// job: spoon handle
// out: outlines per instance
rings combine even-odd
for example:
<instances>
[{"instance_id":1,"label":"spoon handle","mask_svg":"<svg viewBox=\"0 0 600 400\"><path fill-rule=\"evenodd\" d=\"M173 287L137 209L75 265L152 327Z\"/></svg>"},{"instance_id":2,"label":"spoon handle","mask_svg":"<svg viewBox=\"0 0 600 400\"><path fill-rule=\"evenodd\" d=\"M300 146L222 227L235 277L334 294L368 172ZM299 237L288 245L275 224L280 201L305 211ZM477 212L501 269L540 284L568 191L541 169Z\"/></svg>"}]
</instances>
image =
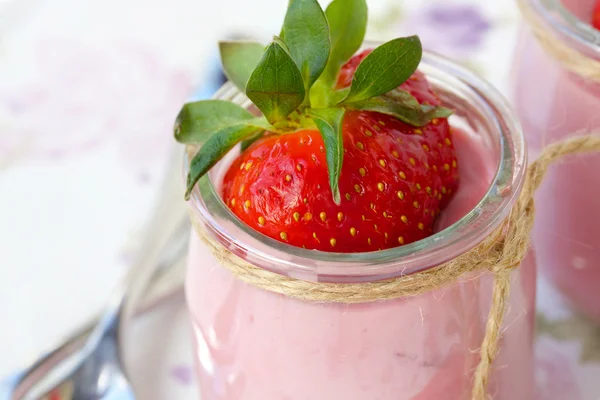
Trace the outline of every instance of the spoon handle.
<instances>
[{"instance_id":1,"label":"spoon handle","mask_svg":"<svg viewBox=\"0 0 600 400\"><path fill-rule=\"evenodd\" d=\"M156 271L152 278L148 289L136 310L136 315L150 311L170 295L180 291L183 283L184 269L189 238L189 220L185 217L181 222L182 229L174 233L164 251L164 255L156 261ZM59 361L81 350L94 328L100 322L100 316L97 316L75 332L50 352L46 353L27 369L18 372L0 381L0 400L10 400L14 391L18 387L28 387L34 384L33 380L25 377L40 378L40 374L50 371ZM68 385L56 391L64 396L47 400L56 400L65 398L64 394L69 393Z\"/></svg>"},{"instance_id":2,"label":"spoon handle","mask_svg":"<svg viewBox=\"0 0 600 400\"><path fill-rule=\"evenodd\" d=\"M165 262L164 258L169 255L181 258L187 248L182 243L189 234L189 224L182 199L183 192L179 172L181 164L181 152L174 148L163 184L158 194L159 200L156 210L147 227L145 236L140 246L134 263L128 274L115 291L102 315L90 329L85 328L12 380L12 389L8 388L9 398L28 398L35 393L45 394L41 398L47 397L53 393L57 395L68 388L73 374L78 375L86 371L80 371L84 362L88 365L107 362L118 365L120 361L120 349L122 345L117 339L123 328L121 322L126 322L133 314L147 290L149 284L159 271L164 270L164 265L172 265L172 262ZM0 386L0 395L3 390Z\"/></svg>"}]
</instances>

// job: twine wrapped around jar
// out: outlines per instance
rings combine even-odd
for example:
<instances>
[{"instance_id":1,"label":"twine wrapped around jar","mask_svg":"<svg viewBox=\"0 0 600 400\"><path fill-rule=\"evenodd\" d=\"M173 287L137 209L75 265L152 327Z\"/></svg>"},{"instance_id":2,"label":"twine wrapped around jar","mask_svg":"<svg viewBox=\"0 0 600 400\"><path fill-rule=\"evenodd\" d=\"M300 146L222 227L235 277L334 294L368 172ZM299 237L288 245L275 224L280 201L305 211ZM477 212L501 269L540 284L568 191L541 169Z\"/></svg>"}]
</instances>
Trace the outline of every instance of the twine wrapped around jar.
<instances>
[{"instance_id":1,"label":"twine wrapped around jar","mask_svg":"<svg viewBox=\"0 0 600 400\"><path fill-rule=\"evenodd\" d=\"M531 4L531 0L517 0L519 8L523 17L531 29L538 42L545 51L548 54L559 62L567 69L585 78L593 81L600 82L600 60L591 58L580 52L563 41L554 34L543 20L537 15Z\"/></svg>"},{"instance_id":2,"label":"twine wrapped around jar","mask_svg":"<svg viewBox=\"0 0 600 400\"><path fill-rule=\"evenodd\" d=\"M528 168L522 192L509 215L499 228L471 250L446 263L420 272L380 281L350 284L315 282L296 279L265 270L249 263L231 252L209 235L199 221L192 217L192 222L198 235L209 248L218 262L240 280L259 288L303 301L314 302L361 303L385 300L422 294L452 283L465 274L476 271L488 271L494 274L494 281L491 306L480 351L480 362L475 372L471 400L485 400L493 362L499 351L499 340L509 294L511 272L519 267L529 248L529 237L534 221L534 195L550 165L565 156L600 151L600 130L584 134L580 133L569 139L548 146Z\"/></svg>"}]
</instances>

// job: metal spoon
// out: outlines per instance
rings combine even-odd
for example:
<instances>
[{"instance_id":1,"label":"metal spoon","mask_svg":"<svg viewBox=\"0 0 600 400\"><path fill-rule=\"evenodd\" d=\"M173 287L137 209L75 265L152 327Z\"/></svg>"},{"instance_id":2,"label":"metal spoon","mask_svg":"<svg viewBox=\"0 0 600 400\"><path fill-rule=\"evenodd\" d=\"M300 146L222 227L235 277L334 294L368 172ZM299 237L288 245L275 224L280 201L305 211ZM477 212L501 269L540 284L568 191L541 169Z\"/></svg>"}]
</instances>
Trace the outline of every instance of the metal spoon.
<instances>
[{"instance_id":1,"label":"metal spoon","mask_svg":"<svg viewBox=\"0 0 600 400\"><path fill-rule=\"evenodd\" d=\"M8 392L9 400L20 400L56 399L65 400L135 400L135 393L123 370L119 346L119 330L122 320L132 313L136 303L141 299L156 268L156 260L175 235L189 234L189 227L182 227L182 221L186 221L186 212L182 199L183 191L180 173L181 159L181 149L174 148L160 193L160 198L154 214L147 228L147 232L132 268L122 284L116 289L99 322L89 333L83 332L67 343L43 358L14 379Z\"/></svg>"},{"instance_id":2,"label":"metal spoon","mask_svg":"<svg viewBox=\"0 0 600 400\"><path fill-rule=\"evenodd\" d=\"M182 230L173 234L161 258L153 267L156 271L143 298L136 307L136 315L151 311L160 304L183 290L184 273L189 237L189 222L187 217L181 221ZM102 314L92 319L52 350L41 357L26 370L11 374L0 381L0 400L6 400L13 399L16 392L21 391L30 391L32 386L36 384L36 380L30 377L36 376L41 378L45 374L52 372L54 366L69 354L73 354L82 350L94 328L99 324Z\"/></svg>"},{"instance_id":3,"label":"metal spoon","mask_svg":"<svg viewBox=\"0 0 600 400\"><path fill-rule=\"evenodd\" d=\"M162 262L154 267L149 267L161 251L157 250L167 242L175 243L175 248L179 247L179 253L171 249L169 254L177 254L181 257L181 242L177 235L181 234L181 220L185 221L183 235L188 236L189 230L184 208L181 204L181 196L183 189L179 187L182 180L179 175L180 153L175 150L177 154L173 157L161 191L162 197L153 220L149 225L147 238L143 243L138 260L122 286L117 291L97 324L86 327L26 370L11 377L8 381L0 382L0 400L37 400L41 398L49 400L89 400L93 399L116 400L127 400L134 399L134 392L124 373L118 349L118 333L121 322L129 317L154 273L155 284L147 294L148 298L155 298L161 294L172 292L174 286L181 286L181 278L175 269L167 267L174 263L173 259ZM215 93L214 98L227 99L247 104L249 100L228 81Z\"/></svg>"}]
</instances>

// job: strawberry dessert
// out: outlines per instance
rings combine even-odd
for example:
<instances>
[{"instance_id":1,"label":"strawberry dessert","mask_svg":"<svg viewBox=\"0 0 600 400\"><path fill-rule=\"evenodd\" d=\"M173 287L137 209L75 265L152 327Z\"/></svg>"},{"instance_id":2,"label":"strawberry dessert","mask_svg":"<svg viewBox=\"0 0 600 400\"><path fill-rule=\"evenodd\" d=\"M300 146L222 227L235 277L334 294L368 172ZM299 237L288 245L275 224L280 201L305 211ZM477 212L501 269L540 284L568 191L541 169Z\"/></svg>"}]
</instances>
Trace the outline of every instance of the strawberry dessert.
<instances>
[{"instance_id":1,"label":"strawberry dessert","mask_svg":"<svg viewBox=\"0 0 600 400\"><path fill-rule=\"evenodd\" d=\"M545 277L565 295L565 299L573 306L596 320L600 322L600 293L597 288L600 283L600 248L597 244L600 234L600 211L597 205L597 199L600 194L600 178L596 172L600 167L600 157L596 155L587 155L567 160L558 167L552 168L536 196L536 220L532 239L538 252L540 266ZM543 146L571 136L578 133L600 129L600 81L572 71L543 48L530 30L526 29L522 34L514 65L512 95L517 114L520 118L533 158ZM586 62L600 64L600 30L592 30L589 24L600 29L600 0L562 0L563 7L546 8L550 5L541 3L539 17L547 20L548 34L553 35L556 44L577 50ZM571 32L569 38L560 32ZM577 42L572 41L571 37L579 37Z\"/></svg>"},{"instance_id":2,"label":"strawberry dessert","mask_svg":"<svg viewBox=\"0 0 600 400\"><path fill-rule=\"evenodd\" d=\"M432 234L435 220L458 187L458 173L456 156L447 119L438 118L421 127L412 126L392 116L370 111L352 110L345 114L341 127L342 140L344 144L343 163L339 183L341 201L335 202L330 190L324 141L317 129L302 129L286 135L267 135L256 142L234 161L224 179L223 198L233 212L249 226L266 235L299 247L324 251L349 252L365 252L390 248L422 239ZM427 101L436 106L440 103L423 74L416 72L401 88L421 102ZM342 71L351 74L364 53L353 58Z\"/></svg>"},{"instance_id":3,"label":"strawberry dessert","mask_svg":"<svg viewBox=\"0 0 600 400\"><path fill-rule=\"evenodd\" d=\"M437 67L423 63L419 37L400 38L360 52L368 16L364 0L334 0L324 12L315 0L291 0L281 33L267 46L246 42L221 43L222 62L227 76L253 103L246 107L221 99L185 104L177 119L174 136L195 154L188 167L187 193L193 216L230 251L257 266L301 279L344 283L377 281L437 265L475 246L483 237L474 234L492 223L481 218L504 213L497 207L510 205L495 188L503 163L497 146L503 133L519 130L508 120L505 131L494 131L495 124L476 120L491 109L484 107L478 113L462 99L451 109L420 67L433 73ZM491 276L471 276L438 290L409 298L358 304L304 302L250 286L235 277L217 261L196 233L192 233L186 292L191 317L198 379L203 400L388 400L471 399L472 379L490 305ZM532 399L531 344L535 278L534 259L528 258L515 278L499 362L503 367L492 375L492 389L496 399ZM427 252L455 237L461 249ZM517 183L522 160L507 161ZM455 110L460 129L450 126L449 118ZM411 267L405 262L421 252ZM381 264L391 268L384 274L379 270ZM466 114L472 114L474 123L469 125Z\"/></svg>"}]
</instances>

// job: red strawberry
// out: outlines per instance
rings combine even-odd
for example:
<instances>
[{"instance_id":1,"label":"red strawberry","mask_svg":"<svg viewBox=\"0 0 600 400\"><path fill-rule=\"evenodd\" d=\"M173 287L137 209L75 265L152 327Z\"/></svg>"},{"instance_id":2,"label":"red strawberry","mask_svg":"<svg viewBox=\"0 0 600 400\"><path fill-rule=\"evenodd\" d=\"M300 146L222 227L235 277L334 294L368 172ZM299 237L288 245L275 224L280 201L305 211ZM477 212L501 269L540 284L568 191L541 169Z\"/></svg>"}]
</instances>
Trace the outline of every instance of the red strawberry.
<instances>
[{"instance_id":1,"label":"red strawberry","mask_svg":"<svg viewBox=\"0 0 600 400\"><path fill-rule=\"evenodd\" d=\"M223 197L233 212L248 225L268 236L296 246L325 251L352 252L363 252L389 248L415 241L431 235L436 216L447 203L458 184L456 161L449 125L446 119L438 119L421 128L416 128L384 114L364 111L348 111L343 123L344 161L339 184L342 200L340 206L334 203L331 195L322 138L317 130L304 130L289 134L269 136L259 140L233 162L224 179ZM423 74L417 72L401 88L412 93L421 103L439 104L438 99ZM349 84L353 72L365 53L352 58L341 71L339 83L342 87Z\"/></svg>"},{"instance_id":2,"label":"red strawberry","mask_svg":"<svg viewBox=\"0 0 600 400\"><path fill-rule=\"evenodd\" d=\"M592 16L592 26L597 29L600 30L600 0L597 0Z\"/></svg>"},{"instance_id":3,"label":"red strawberry","mask_svg":"<svg viewBox=\"0 0 600 400\"><path fill-rule=\"evenodd\" d=\"M344 64L340 70L338 77L337 84L336 88L339 89L351 86L350 85L355 71L359 65L364 59L368 55L372 52L372 49L367 49L354 56Z\"/></svg>"}]
</instances>

